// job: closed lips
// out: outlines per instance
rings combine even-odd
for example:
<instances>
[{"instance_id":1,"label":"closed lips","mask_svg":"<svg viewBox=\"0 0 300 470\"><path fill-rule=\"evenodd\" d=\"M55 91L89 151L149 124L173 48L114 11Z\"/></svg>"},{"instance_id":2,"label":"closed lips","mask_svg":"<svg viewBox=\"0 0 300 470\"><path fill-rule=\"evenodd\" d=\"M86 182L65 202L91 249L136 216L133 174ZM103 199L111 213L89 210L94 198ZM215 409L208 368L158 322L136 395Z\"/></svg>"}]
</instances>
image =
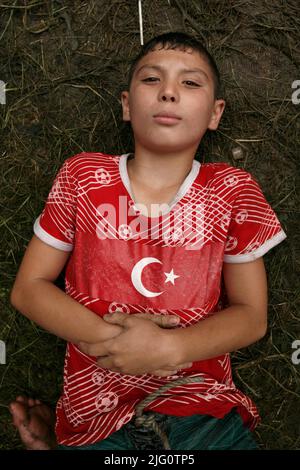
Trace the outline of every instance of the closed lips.
<instances>
[{"instance_id":1,"label":"closed lips","mask_svg":"<svg viewBox=\"0 0 300 470\"><path fill-rule=\"evenodd\" d=\"M153 116L156 117L161 117L172 118L181 119L178 115L171 113L159 113Z\"/></svg>"}]
</instances>

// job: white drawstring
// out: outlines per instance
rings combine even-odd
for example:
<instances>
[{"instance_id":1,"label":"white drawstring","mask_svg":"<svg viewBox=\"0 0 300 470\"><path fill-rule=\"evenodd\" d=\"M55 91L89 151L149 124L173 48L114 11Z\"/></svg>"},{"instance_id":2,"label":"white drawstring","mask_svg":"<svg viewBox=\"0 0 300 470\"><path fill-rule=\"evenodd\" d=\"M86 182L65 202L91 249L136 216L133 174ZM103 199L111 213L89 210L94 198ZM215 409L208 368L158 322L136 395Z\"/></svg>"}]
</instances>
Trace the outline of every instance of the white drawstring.
<instances>
[{"instance_id":1,"label":"white drawstring","mask_svg":"<svg viewBox=\"0 0 300 470\"><path fill-rule=\"evenodd\" d=\"M143 39L143 25L142 8L142 0L138 0L138 5L139 17L140 35L140 40L142 46L144 44Z\"/></svg>"}]
</instances>

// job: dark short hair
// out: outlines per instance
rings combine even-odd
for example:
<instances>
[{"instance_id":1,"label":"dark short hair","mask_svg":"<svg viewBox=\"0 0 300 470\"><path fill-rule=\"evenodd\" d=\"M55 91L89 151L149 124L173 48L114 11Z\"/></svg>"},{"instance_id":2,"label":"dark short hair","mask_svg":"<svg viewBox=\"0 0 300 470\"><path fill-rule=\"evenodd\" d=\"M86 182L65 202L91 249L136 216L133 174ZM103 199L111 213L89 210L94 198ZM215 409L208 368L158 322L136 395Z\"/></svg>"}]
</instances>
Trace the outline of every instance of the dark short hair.
<instances>
[{"instance_id":1,"label":"dark short hair","mask_svg":"<svg viewBox=\"0 0 300 470\"><path fill-rule=\"evenodd\" d=\"M203 44L189 34L181 32L168 32L152 38L147 43L143 45L141 50L137 56L130 62L130 67L128 77L128 90L130 87L131 81L139 61L148 53L154 50L157 45L162 45L162 48L173 49L181 49L186 50L187 48L191 48L196 51L198 51L201 56L207 63L211 69L214 85L214 96L216 100L221 92L221 80L219 71L214 59Z\"/></svg>"}]
</instances>

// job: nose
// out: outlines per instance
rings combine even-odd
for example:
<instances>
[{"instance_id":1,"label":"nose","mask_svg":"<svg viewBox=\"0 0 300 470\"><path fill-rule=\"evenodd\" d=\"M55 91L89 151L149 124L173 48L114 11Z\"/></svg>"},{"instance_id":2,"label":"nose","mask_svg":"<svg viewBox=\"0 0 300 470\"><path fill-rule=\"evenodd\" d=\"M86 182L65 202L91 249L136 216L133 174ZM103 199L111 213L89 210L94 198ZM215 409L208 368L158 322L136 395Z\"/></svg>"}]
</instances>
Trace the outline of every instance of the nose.
<instances>
[{"instance_id":1,"label":"nose","mask_svg":"<svg viewBox=\"0 0 300 470\"><path fill-rule=\"evenodd\" d=\"M165 93L162 97L162 101L173 101L173 102L175 101L175 97L174 96L170 96L170 97L166 94Z\"/></svg>"},{"instance_id":2,"label":"nose","mask_svg":"<svg viewBox=\"0 0 300 470\"><path fill-rule=\"evenodd\" d=\"M159 95L159 99L162 101L170 101L174 102L174 101L178 100L177 92L174 86L169 82L165 82L165 83L161 88Z\"/></svg>"}]
</instances>

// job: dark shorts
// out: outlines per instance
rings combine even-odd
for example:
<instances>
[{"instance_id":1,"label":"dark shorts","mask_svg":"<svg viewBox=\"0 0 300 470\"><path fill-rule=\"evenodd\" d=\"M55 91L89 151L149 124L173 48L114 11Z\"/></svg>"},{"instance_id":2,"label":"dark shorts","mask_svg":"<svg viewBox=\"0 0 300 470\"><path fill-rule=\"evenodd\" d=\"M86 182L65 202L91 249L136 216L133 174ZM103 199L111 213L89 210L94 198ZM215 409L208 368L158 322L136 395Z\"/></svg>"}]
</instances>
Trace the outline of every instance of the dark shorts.
<instances>
[{"instance_id":1,"label":"dark shorts","mask_svg":"<svg viewBox=\"0 0 300 470\"><path fill-rule=\"evenodd\" d=\"M207 415L195 415L184 417L173 416L156 413L150 413L155 415L155 419L167 436L171 450L245 450L258 449L258 446L254 439L251 431L245 427L239 414L233 410L222 419L218 419ZM58 450L164 450L162 441L160 437L152 431L144 428L136 428L131 420L119 430L112 434L107 438L94 444L79 447L59 445Z\"/></svg>"}]
</instances>

